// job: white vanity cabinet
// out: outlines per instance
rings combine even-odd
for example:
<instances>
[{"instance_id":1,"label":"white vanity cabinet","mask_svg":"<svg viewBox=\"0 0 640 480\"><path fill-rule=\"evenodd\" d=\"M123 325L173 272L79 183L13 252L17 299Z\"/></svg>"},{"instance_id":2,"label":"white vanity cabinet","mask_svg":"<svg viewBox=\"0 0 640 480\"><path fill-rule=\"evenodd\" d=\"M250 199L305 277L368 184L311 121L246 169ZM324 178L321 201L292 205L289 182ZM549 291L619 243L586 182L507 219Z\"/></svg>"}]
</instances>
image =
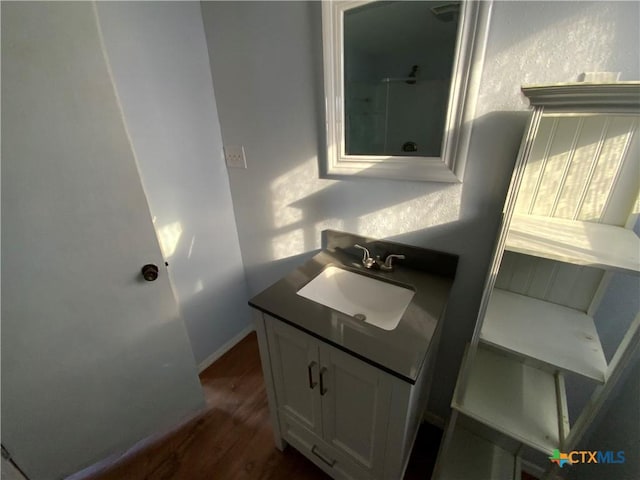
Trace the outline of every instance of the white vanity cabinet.
<instances>
[{"instance_id":1,"label":"white vanity cabinet","mask_svg":"<svg viewBox=\"0 0 640 480\"><path fill-rule=\"evenodd\" d=\"M503 213L503 218L474 333L461 367L452 403L453 411L441 448L434 478L451 480L460 474L460 438L476 433L477 447L491 453L484 470L469 462L468 479L484 480L496 461L502 465L498 479L520 478L520 452L528 448L548 456L573 450L615 386L640 343L640 315L636 312L612 357L607 360L594 318L613 274L640 275L640 240L632 229L638 220L638 197L640 173L640 85L636 81L616 84L571 84L523 87L523 92L535 107L519 153ZM573 419L569 415L565 377L580 377L593 385L593 395ZM541 468L552 468L549 461Z\"/></svg>"},{"instance_id":2,"label":"white vanity cabinet","mask_svg":"<svg viewBox=\"0 0 640 480\"><path fill-rule=\"evenodd\" d=\"M341 459L347 459L368 470L380 470L383 458L391 392L390 376L382 371L328 345L280 321L269 321L267 325L267 334L275 391L283 434L286 439L305 440L297 437L301 427L307 430L323 443L313 445L311 453L330 466L335 467Z\"/></svg>"},{"instance_id":3,"label":"white vanity cabinet","mask_svg":"<svg viewBox=\"0 0 640 480\"><path fill-rule=\"evenodd\" d=\"M426 371L413 385L269 315L255 311L255 319L276 445L281 449L288 443L306 456L329 475L337 479L400 479L404 473L426 401Z\"/></svg>"}]
</instances>

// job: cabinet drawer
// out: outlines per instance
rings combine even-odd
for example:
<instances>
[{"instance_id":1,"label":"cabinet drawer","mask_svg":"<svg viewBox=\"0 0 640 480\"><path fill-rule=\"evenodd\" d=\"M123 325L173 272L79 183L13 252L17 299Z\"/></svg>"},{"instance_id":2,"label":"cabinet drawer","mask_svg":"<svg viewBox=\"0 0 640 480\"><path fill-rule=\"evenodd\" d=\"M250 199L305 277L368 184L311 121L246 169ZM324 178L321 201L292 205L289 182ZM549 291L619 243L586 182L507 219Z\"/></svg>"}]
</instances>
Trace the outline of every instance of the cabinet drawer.
<instances>
[{"instance_id":1,"label":"cabinet drawer","mask_svg":"<svg viewBox=\"0 0 640 480\"><path fill-rule=\"evenodd\" d=\"M357 480L364 480L372 478L369 472L359 466L311 432L288 414L289 413L280 409L280 421L282 434L284 439L334 479Z\"/></svg>"}]
</instances>

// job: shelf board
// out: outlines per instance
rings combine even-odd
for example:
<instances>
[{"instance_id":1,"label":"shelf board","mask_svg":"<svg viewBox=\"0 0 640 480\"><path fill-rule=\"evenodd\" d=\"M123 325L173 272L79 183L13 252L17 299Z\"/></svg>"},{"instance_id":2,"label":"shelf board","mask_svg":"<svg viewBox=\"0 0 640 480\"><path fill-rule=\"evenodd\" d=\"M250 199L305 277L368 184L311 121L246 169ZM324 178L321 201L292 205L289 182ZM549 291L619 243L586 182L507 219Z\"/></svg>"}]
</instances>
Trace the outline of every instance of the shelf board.
<instances>
[{"instance_id":1,"label":"shelf board","mask_svg":"<svg viewBox=\"0 0 640 480\"><path fill-rule=\"evenodd\" d=\"M640 238L631 230L616 226L596 223L530 215L514 214L510 224L505 248L510 251L576 264L630 273L640 273Z\"/></svg>"},{"instance_id":2,"label":"shelf board","mask_svg":"<svg viewBox=\"0 0 640 480\"><path fill-rule=\"evenodd\" d=\"M559 401L557 395L557 383L553 374L522 363L516 357L510 357L479 347L471 365L467 383L462 399L458 403L457 384L452 406L462 413L546 454L552 455L554 449L560 449Z\"/></svg>"},{"instance_id":3,"label":"shelf board","mask_svg":"<svg viewBox=\"0 0 640 480\"><path fill-rule=\"evenodd\" d=\"M520 472L516 472L517 465L515 456L489 441L474 434L460 426L456 425L452 438L443 458L439 460L440 468L437 480L451 480L472 479L511 480L520 479Z\"/></svg>"},{"instance_id":4,"label":"shelf board","mask_svg":"<svg viewBox=\"0 0 640 480\"><path fill-rule=\"evenodd\" d=\"M573 372L595 380L604 384L607 364L593 319L581 311L496 288L492 293L484 320L480 336L482 342L524 357L530 358L559 370Z\"/></svg>"}]
</instances>

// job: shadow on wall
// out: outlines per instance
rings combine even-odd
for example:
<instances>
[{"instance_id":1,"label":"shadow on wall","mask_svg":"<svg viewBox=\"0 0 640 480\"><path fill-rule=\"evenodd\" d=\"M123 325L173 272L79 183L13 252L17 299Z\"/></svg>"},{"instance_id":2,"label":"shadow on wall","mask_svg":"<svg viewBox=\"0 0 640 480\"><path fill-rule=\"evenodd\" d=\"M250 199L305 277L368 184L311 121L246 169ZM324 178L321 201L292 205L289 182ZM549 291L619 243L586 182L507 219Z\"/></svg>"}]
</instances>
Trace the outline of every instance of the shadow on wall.
<instances>
[{"instance_id":1,"label":"shadow on wall","mask_svg":"<svg viewBox=\"0 0 640 480\"><path fill-rule=\"evenodd\" d=\"M638 455L638 440L640 436L640 376L640 352L637 352L634 359L626 370L623 377L594 421L576 449L592 451L596 450L604 452L614 451L617 459L618 452L623 452L625 459L623 463L600 464L582 463L572 465L568 472L567 480L598 480L605 478L620 480L637 480L640 469L640 455Z\"/></svg>"},{"instance_id":2,"label":"shadow on wall","mask_svg":"<svg viewBox=\"0 0 640 480\"><path fill-rule=\"evenodd\" d=\"M473 121L474 148L467 170L467 182L460 184L417 182L351 177L340 180L317 181L317 166L312 158L272 181L270 188L271 215L273 220L270 250L263 252L265 258L275 261L319 248L320 233L328 227L377 238L393 237L397 241L419 245L425 244L427 231L430 248L436 247L457 253L468 249L469 236L460 235L460 222L472 219L481 222L472 234L476 237L487 238L487 229L495 229L528 112L493 112ZM390 184L406 188L390 188Z\"/></svg>"},{"instance_id":3,"label":"shadow on wall","mask_svg":"<svg viewBox=\"0 0 640 480\"><path fill-rule=\"evenodd\" d=\"M247 293L245 273L238 259L234 261L235 252L231 250L231 257L227 249L231 248L228 231L215 224L215 218L202 211L201 221L197 223L187 221L185 226L180 220L167 223L157 228L157 236L164 258L168 263L168 271L181 315L190 333L190 341L196 363L200 364L245 326L249 323L249 310L246 304Z\"/></svg>"},{"instance_id":4,"label":"shadow on wall","mask_svg":"<svg viewBox=\"0 0 640 480\"><path fill-rule=\"evenodd\" d=\"M197 364L201 364L228 340L238 334L239 330L249 323L247 319L249 311L247 304L246 281L243 269L221 274L224 281L204 281L200 279L196 281L196 285L202 285L202 289L190 295L185 295L179 306L182 318L191 318L191 328L198 332L197 336L190 337L190 341L195 358ZM216 350L210 351L212 339L215 339L218 344Z\"/></svg>"},{"instance_id":5,"label":"shadow on wall","mask_svg":"<svg viewBox=\"0 0 640 480\"><path fill-rule=\"evenodd\" d=\"M637 46L640 42L637 20L640 15L640 4L636 2L586 2L557 1L553 2L494 2L492 25L500 27L492 27L485 63L478 105L491 105L498 109L523 109L526 105L525 99L514 96L515 90L519 85L530 83L550 83L576 81L579 74L586 71L622 71L621 80L636 80L640 78L640 58L637 53Z\"/></svg>"},{"instance_id":6,"label":"shadow on wall","mask_svg":"<svg viewBox=\"0 0 640 480\"><path fill-rule=\"evenodd\" d=\"M318 250L321 230L332 228L375 238L384 238L402 243L439 250L460 255L457 275L447 312L438 363L448 368L436 368L436 389L432 409L444 416L455 384L455 378L465 345L472 333L505 197L520 142L529 112L493 112L474 120L470 156L466 172L466 182L461 184L402 182L381 179L349 178L345 181L329 180L325 186L307 194L308 178L317 176L315 161L308 161L272 182L272 198L275 229L270 252L264 252L264 258L272 259L248 272L249 276L255 274L271 283L310 258ZM390 182L407 188L388 190Z\"/></svg>"}]
</instances>

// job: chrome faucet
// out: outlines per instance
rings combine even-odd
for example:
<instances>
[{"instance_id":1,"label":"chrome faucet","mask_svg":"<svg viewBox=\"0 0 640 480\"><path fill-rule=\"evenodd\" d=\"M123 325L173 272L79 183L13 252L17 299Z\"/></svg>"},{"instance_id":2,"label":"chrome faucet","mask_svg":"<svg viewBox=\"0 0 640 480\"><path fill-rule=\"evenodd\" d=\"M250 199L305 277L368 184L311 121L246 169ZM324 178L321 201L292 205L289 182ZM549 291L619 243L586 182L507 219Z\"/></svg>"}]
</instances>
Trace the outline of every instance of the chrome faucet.
<instances>
[{"instance_id":1,"label":"chrome faucet","mask_svg":"<svg viewBox=\"0 0 640 480\"><path fill-rule=\"evenodd\" d=\"M394 258L399 259L405 259L405 255L399 254L389 254L386 258L384 264L379 265L381 270L388 271L393 271L394 267L393 264L393 260Z\"/></svg>"},{"instance_id":2,"label":"chrome faucet","mask_svg":"<svg viewBox=\"0 0 640 480\"><path fill-rule=\"evenodd\" d=\"M359 248L359 249L363 250L363 254L362 263L364 267L369 269L376 265L376 260L371 257L368 249L358 244L354 244L355 248Z\"/></svg>"},{"instance_id":3,"label":"chrome faucet","mask_svg":"<svg viewBox=\"0 0 640 480\"><path fill-rule=\"evenodd\" d=\"M400 254L389 254L386 258L384 262L381 260L380 256L376 256L376 259L372 258L368 249L358 244L354 244L355 248L363 250L363 254L362 263L365 268L370 269L376 267L384 271L393 271L394 268L393 263L393 258L400 259L405 259L405 256Z\"/></svg>"}]
</instances>

